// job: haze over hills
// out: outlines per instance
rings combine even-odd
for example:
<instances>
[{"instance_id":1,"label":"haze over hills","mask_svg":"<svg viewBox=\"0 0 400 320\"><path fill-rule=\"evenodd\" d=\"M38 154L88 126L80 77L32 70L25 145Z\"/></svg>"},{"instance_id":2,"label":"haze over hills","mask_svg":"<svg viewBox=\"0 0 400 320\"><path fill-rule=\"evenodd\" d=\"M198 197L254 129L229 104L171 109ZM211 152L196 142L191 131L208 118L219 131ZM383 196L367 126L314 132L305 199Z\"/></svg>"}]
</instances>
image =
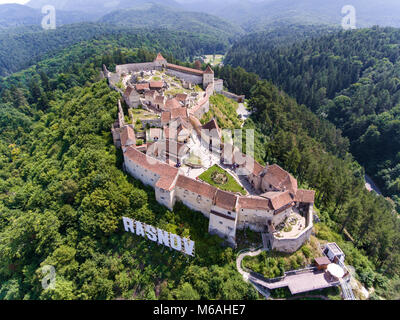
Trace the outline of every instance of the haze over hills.
<instances>
[{"instance_id":1,"label":"haze over hills","mask_svg":"<svg viewBox=\"0 0 400 320\"><path fill-rule=\"evenodd\" d=\"M10 26L36 24L41 15L39 9L46 5L53 5L57 10L58 24L72 23L82 21L95 21L100 18L112 21L113 17L101 18L115 11L130 9L141 10L148 8L149 4L161 5L170 8L169 20L173 12L193 11L206 13L217 16L243 28L246 32L262 31L280 23L319 25L333 25L340 26L342 18L341 8L349 4L347 0L253 0L171 0L88 0L84 1L74 0L31 0L24 6L14 5L5 9L0 4L0 26ZM378 2L374 0L354 0L350 3L356 8L357 27L365 27L376 25L400 27L400 1L394 0L384 0ZM130 21L128 23L137 25L141 23L148 25L157 22L142 18L134 22ZM174 21L170 20L165 24L169 27L173 26L176 20L181 18L180 12L175 14ZM115 13L114 17L128 18L130 14L138 14L132 11L128 14ZM150 15L148 11L145 15L150 18L155 16ZM38 11L31 11L27 8L35 9Z\"/></svg>"},{"instance_id":2,"label":"haze over hills","mask_svg":"<svg viewBox=\"0 0 400 320\"><path fill-rule=\"evenodd\" d=\"M40 25L44 15L42 14L40 9L32 8L24 5L14 4L5 4L0 6L0 27L6 28L9 27L23 26ZM57 24L60 25L76 23L94 20L96 18L93 14L80 12L81 11L68 11L58 10L56 14Z\"/></svg>"},{"instance_id":3,"label":"haze over hills","mask_svg":"<svg viewBox=\"0 0 400 320\"><path fill-rule=\"evenodd\" d=\"M244 33L242 29L215 16L204 13L175 10L165 6L153 4L147 4L140 8L129 9L114 11L101 18L98 22L116 25L135 27L143 27L164 28L181 30L185 30L189 32L195 32L204 33L221 37L233 39Z\"/></svg>"},{"instance_id":4,"label":"haze over hills","mask_svg":"<svg viewBox=\"0 0 400 320\"><path fill-rule=\"evenodd\" d=\"M135 8L139 8L144 5L149 3L160 4L174 8L181 8L180 4L173 0L104 0L87 0L83 1L77 0L32 0L27 3L27 6L34 8L40 8L44 6L49 4L55 6L55 8L59 10L72 11L79 11L91 13L98 15L99 17L112 11L120 9Z\"/></svg>"},{"instance_id":5,"label":"haze over hills","mask_svg":"<svg viewBox=\"0 0 400 320\"><path fill-rule=\"evenodd\" d=\"M354 0L350 3L346 0L259 0L229 0L225 1L211 0L202 1L198 0L177 0L187 9L199 11L205 11L218 16L238 23L247 31L259 31L270 25L279 22L319 24L333 24L340 25L342 18L341 10L343 6L351 4L356 8L357 22L357 27L365 27L375 25L400 27L400 1L394 0L385 0L381 1L369 0Z\"/></svg>"}]
</instances>

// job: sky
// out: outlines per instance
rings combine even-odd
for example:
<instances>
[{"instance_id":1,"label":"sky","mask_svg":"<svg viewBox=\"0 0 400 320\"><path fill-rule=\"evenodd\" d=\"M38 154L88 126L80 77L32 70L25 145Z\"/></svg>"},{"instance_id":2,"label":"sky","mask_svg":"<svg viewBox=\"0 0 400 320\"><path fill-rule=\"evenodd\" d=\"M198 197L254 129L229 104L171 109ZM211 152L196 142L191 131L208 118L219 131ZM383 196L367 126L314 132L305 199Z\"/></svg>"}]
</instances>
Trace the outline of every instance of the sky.
<instances>
[{"instance_id":1,"label":"sky","mask_svg":"<svg viewBox=\"0 0 400 320\"><path fill-rule=\"evenodd\" d=\"M30 0L0 0L0 4L13 3L24 4L28 2Z\"/></svg>"}]
</instances>

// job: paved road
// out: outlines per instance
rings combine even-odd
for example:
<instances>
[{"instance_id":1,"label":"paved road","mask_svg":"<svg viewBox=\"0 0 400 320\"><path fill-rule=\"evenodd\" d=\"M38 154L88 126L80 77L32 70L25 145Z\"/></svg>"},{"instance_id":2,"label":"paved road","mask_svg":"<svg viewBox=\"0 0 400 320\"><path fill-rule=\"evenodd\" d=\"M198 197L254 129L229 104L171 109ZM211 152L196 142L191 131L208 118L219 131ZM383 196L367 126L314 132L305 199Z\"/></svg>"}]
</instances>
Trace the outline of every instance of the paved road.
<instances>
[{"instance_id":1,"label":"paved road","mask_svg":"<svg viewBox=\"0 0 400 320\"><path fill-rule=\"evenodd\" d=\"M375 184L372 180L368 175L365 175L365 185L367 190L370 191L375 191L377 194L382 195L381 191L380 190Z\"/></svg>"}]
</instances>

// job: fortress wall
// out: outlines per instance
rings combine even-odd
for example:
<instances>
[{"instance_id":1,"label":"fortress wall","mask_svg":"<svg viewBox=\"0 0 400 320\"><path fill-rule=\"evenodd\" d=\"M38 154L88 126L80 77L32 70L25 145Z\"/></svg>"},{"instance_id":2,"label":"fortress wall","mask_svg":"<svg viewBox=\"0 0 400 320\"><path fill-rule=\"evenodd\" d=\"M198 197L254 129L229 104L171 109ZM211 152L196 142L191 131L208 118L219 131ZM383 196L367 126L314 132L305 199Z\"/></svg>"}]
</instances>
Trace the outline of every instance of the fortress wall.
<instances>
[{"instance_id":1,"label":"fortress wall","mask_svg":"<svg viewBox=\"0 0 400 320\"><path fill-rule=\"evenodd\" d=\"M203 78L202 76L192 75L187 73L181 72L175 70L169 69L167 69L166 74L171 76L175 76L182 80L184 80L193 84L202 84L203 82Z\"/></svg>"},{"instance_id":2,"label":"fortress wall","mask_svg":"<svg viewBox=\"0 0 400 320\"><path fill-rule=\"evenodd\" d=\"M116 66L116 73L120 75L124 73L128 74L134 72L147 71L151 71L156 69L160 69L162 68L153 62L149 62L151 63L139 63L120 65Z\"/></svg>"},{"instance_id":3,"label":"fortress wall","mask_svg":"<svg viewBox=\"0 0 400 320\"><path fill-rule=\"evenodd\" d=\"M214 82L214 89L217 93L221 93L223 90L223 83L224 83L222 79L215 79Z\"/></svg>"},{"instance_id":4,"label":"fortress wall","mask_svg":"<svg viewBox=\"0 0 400 320\"><path fill-rule=\"evenodd\" d=\"M159 174L155 174L144 168L136 164L132 161L129 159L127 159L124 154L124 158L125 167L126 171L130 174L135 178L141 181L142 181L143 184L152 186L154 188L156 183L160 178Z\"/></svg>"},{"instance_id":5,"label":"fortress wall","mask_svg":"<svg viewBox=\"0 0 400 320\"><path fill-rule=\"evenodd\" d=\"M209 233L217 235L222 238L226 239L230 245L235 246L236 244L236 221L222 218L216 215L211 213L210 215L209 226Z\"/></svg>"},{"instance_id":6,"label":"fortress wall","mask_svg":"<svg viewBox=\"0 0 400 320\"><path fill-rule=\"evenodd\" d=\"M167 191L156 187L155 189L156 201L165 206L172 211L176 200L175 195L175 190Z\"/></svg>"},{"instance_id":7,"label":"fortress wall","mask_svg":"<svg viewBox=\"0 0 400 320\"><path fill-rule=\"evenodd\" d=\"M221 94L230 99L232 99L238 102L244 102L245 96L243 95L239 95L241 96L232 93L230 92L225 91L221 91Z\"/></svg>"},{"instance_id":8,"label":"fortress wall","mask_svg":"<svg viewBox=\"0 0 400 320\"><path fill-rule=\"evenodd\" d=\"M143 127L145 128L147 124L151 127L155 127L159 128L163 127L161 125L161 118L157 118L159 119L142 119L141 122Z\"/></svg>"},{"instance_id":9,"label":"fortress wall","mask_svg":"<svg viewBox=\"0 0 400 320\"><path fill-rule=\"evenodd\" d=\"M308 241L312 233L313 225L312 221L313 209L311 205L308 213L308 217L306 220L308 223L307 227L295 238L280 238L274 237L276 236L271 237L271 243L272 249L282 252L292 253L298 250L304 243Z\"/></svg>"},{"instance_id":10,"label":"fortress wall","mask_svg":"<svg viewBox=\"0 0 400 320\"><path fill-rule=\"evenodd\" d=\"M180 187L176 187L176 194L177 200L179 200L188 207L195 211L199 211L199 212L203 213L204 216L209 219L212 204L212 200L201 196L194 192L189 191L181 188Z\"/></svg>"},{"instance_id":11,"label":"fortress wall","mask_svg":"<svg viewBox=\"0 0 400 320\"><path fill-rule=\"evenodd\" d=\"M250 223L267 225L267 221L271 219L273 215L273 212L265 210L251 209L241 208L239 213L238 222L239 223Z\"/></svg>"}]
</instances>

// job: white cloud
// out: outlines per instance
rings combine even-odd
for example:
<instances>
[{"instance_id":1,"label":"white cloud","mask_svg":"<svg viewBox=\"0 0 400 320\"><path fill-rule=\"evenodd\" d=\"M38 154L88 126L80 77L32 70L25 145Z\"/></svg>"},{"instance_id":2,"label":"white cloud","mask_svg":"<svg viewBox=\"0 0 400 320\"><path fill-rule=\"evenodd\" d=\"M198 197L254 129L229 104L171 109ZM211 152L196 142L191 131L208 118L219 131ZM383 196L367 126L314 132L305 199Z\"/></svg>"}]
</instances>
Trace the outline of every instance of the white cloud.
<instances>
[{"instance_id":1,"label":"white cloud","mask_svg":"<svg viewBox=\"0 0 400 320\"><path fill-rule=\"evenodd\" d=\"M0 4L13 3L24 4L30 1L28 0L0 0Z\"/></svg>"}]
</instances>

